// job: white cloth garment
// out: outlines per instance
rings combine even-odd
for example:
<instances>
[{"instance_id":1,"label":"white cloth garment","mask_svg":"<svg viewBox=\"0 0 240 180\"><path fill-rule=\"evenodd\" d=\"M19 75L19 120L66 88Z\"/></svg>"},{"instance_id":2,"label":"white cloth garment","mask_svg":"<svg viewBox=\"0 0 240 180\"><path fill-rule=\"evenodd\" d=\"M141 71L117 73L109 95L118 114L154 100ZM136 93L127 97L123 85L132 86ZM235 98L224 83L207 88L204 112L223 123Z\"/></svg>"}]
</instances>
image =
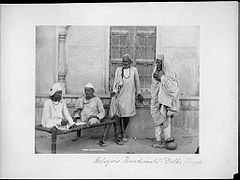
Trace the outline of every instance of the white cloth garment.
<instances>
[{"instance_id":1,"label":"white cloth garment","mask_svg":"<svg viewBox=\"0 0 240 180\"><path fill-rule=\"evenodd\" d=\"M178 96L179 92L179 84L175 74L170 68L170 67L164 60L162 63L164 74L161 78L161 81L156 80L153 76L153 75L156 70L156 64L152 75L151 96L151 114L153 118L155 125L156 126L157 126L164 122L168 116L174 115L178 112L179 108L179 100Z\"/></svg>"},{"instance_id":2,"label":"white cloth garment","mask_svg":"<svg viewBox=\"0 0 240 180\"><path fill-rule=\"evenodd\" d=\"M79 116L81 120L79 121L83 122L87 122L90 116L92 115L96 115L99 119L100 121L105 115L105 111L102 103L100 98L96 96L89 100L86 99L85 95L81 97L80 97L77 101L75 105L75 110L80 109L81 109L81 111L79 115L78 112L75 116L75 117Z\"/></svg>"},{"instance_id":3,"label":"white cloth garment","mask_svg":"<svg viewBox=\"0 0 240 180\"><path fill-rule=\"evenodd\" d=\"M114 82L113 86L113 90L116 94L115 100L118 105L117 104L118 109L118 113L120 117L130 117L136 115L135 101L136 95L141 93L140 85L140 81L137 69L135 67L131 66L131 67L127 69L123 69L121 66L116 69ZM122 76L122 71L124 74L123 78Z\"/></svg>"},{"instance_id":4,"label":"white cloth garment","mask_svg":"<svg viewBox=\"0 0 240 180\"><path fill-rule=\"evenodd\" d=\"M111 118L113 118L115 116L120 116L119 113L119 109L117 100L117 96L113 96L115 97L111 97L111 101L110 106L108 117Z\"/></svg>"},{"instance_id":5,"label":"white cloth garment","mask_svg":"<svg viewBox=\"0 0 240 180\"><path fill-rule=\"evenodd\" d=\"M73 120L70 115L67 108L65 101L63 99L57 104L50 99L49 99L44 102L44 106L42 116L41 124L43 127L50 128L55 127L62 130L66 130L71 126L74 124ZM61 126L61 122L64 118L65 119L68 121L68 125L64 126Z\"/></svg>"},{"instance_id":6,"label":"white cloth garment","mask_svg":"<svg viewBox=\"0 0 240 180\"><path fill-rule=\"evenodd\" d=\"M164 125L155 126L155 133L156 141L161 141L161 139L168 140L166 139L171 138L171 120L170 118L168 123L167 121L167 127L162 126ZM163 139L162 137L163 135Z\"/></svg>"}]
</instances>

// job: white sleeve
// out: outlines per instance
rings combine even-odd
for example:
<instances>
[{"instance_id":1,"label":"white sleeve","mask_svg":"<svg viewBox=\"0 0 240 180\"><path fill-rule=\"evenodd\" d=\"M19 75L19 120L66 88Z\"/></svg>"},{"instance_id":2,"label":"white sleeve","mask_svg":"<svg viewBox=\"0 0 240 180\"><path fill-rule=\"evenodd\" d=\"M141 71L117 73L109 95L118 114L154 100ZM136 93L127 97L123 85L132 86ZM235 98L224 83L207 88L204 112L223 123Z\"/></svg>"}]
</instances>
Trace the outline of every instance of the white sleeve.
<instances>
[{"instance_id":1,"label":"white sleeve","mask_svg":"<svg viewBox=\"0 0 240 180\"><path fill-rule=\"evenodd\" d=\"M97 98L97 106L99 114L97 114L97 116L99 119L103 119L105 115L105 110L103 106L102 102L100 98Z\"/></svg>"},{"instance_id":2,"label":"white sleeve","mask_svg":"<svg viewBox=\"0 0 240 180\"><path fill-rule=\"evenodd\" d=\"M118 79L118 74L119 68L117 68L115 72L115 74L113 86L113 92L117 93L118 91L118 81L117 83Z\"/></svg>"},{"instance_id":3,"label":"white sleeve","mask_svg":"<svg viewBox=\"0 0 240 180\"><path fill-rule=\"evenodd\" d=\"M83 109L83 96L81 97L79 97L76 102L75 106L75 110L79 109Z\"/></svg>"},{"instance_id":4,"label":"white sleeve","mask_svg":"<svg viewBox=\"0 0 240 180\"><path fill-rule=\"evenodd\" d=\"M139 76L138 71L135 67L134 70L135 68L134 76L136 88L136 92L137 94L141 94L140 80Z\"/></svg>"}]
</instances>

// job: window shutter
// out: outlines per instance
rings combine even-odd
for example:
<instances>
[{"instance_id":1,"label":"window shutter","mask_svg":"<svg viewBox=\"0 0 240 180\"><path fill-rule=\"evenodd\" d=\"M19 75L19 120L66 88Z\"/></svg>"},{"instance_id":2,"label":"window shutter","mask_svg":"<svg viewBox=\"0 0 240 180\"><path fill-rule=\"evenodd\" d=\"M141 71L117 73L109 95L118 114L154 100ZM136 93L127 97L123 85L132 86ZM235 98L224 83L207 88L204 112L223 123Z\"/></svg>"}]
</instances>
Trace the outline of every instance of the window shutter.
<instances>
[{"instance_id":1,"label":"window shutter","mask_svg":"<svg viewBox=\"0 0 240 180\"><path fill-rule=\"evenodd\" d=\"M153 69L153 64L156 52L155 50L156 48L156 27L152 26L138 26L136 32L136 65L139 73L141 84L141 90L144 92L150 92L151 84L151 77Z\"/></svg>"},{"instance_id":2,"label":"window shutter","mask_svg":"<svg viewBox=\"0 0 240 180\"><path fill-rule=\"evenodd\" d=\"M155 55L156 43L156 26L111 26L110 29L110 77L109 75L110 80L110 84L109 91L112 88L116 69L120 65L122 60L122 56L127 53L131 55L133 61L133 65L137 67L139 74L141 85L142 91L150 91L151 81L151 76L153 67L153 63Z\"/></svg>"}]
</instances>

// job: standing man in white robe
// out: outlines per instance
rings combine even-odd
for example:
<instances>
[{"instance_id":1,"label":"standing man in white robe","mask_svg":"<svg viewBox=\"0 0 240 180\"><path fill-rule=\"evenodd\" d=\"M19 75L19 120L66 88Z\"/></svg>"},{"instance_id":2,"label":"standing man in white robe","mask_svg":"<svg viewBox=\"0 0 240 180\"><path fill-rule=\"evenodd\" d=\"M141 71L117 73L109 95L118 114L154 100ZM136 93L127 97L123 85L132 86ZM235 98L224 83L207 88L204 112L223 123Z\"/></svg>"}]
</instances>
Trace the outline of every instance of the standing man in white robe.
<instances>
[{"instance_id":1,"label":"standing man in white robe","mask_svg":"<svg viewBox=\"0 0 240 180\"><path fill-rule=\"evenodd\" d=\"M132 62L131 57L129 54L125 54L122 59L122 66L117 68L115 74L115 78L114 80L112 96L116 96L116 101L118 108L118 115L120 118L120 128L121 126L120 140L121 142L118 143L123 143L128 141L128 137L126 137L125 131L127 127L129 120L129 118L135 116L136 114L135 99L137 95L139 101L142 102L143 98L141 94L140 83L140 81L137 69L131 65Z\"/></svg>"}]
</instances>

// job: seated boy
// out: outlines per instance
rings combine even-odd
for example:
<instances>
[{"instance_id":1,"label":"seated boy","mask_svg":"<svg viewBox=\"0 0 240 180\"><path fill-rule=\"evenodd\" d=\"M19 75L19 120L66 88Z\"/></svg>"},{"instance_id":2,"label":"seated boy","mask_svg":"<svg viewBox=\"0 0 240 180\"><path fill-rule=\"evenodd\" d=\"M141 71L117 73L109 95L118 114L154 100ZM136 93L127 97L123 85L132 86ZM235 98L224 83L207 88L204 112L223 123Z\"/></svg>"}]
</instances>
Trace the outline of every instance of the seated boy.
<instances>
[{"instance_id":1,"label":"seated boy","mask_svg":"<svg viewBox=\"0 0 240 180\"><path fill-rule=\"evenodd\" d=\"M94 94L95 91L93 85L90 83L88 83L84 88L84 95L78 99L76 103L74 113L73 111L74 119L76 119L78 121L87 123L91 125L94 124L99 123L102 118L104 118L105 114L105 109L104 111L103 105L100 99L100 98L95 95Z\"/></svg>"}]
</instances>

